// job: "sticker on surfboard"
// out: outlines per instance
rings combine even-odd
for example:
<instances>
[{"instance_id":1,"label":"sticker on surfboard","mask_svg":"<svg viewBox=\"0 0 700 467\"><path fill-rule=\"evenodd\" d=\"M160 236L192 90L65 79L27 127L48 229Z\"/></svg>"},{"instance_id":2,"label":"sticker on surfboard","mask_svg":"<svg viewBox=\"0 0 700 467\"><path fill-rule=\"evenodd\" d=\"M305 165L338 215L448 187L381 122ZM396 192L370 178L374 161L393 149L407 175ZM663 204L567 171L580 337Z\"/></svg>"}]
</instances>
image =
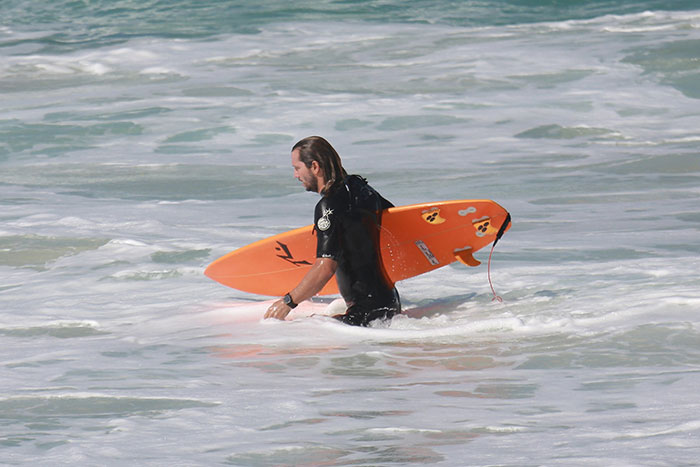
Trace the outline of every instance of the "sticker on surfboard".
<instances>
[{"instance_id":1,"label":"sticker on surfboard","mask_svg":"<svg viewBox=\"0 0 700 467\"><path fill-rule=\"evenodd\" d=\"M305 260L295 260L295 259L288 246L284 243L277 241L277 246L275 246L275 250L284 254L277 254L276 256L296 266L311 265L311 263Z\"/></svg>"},{"instance_id":2,"label":"sticker on surfboard","mask_svg":"<svg viewBox=\"0 0 700 467\"><path fill-rule=\"evenodd\" d=\"M483 237L487 235L495 235L499 230L493 226L490 217L487 216L482 218L473 220L472 222L475 229L477 237Z\"/></svg>"},{"instance_id":3,"label":"sticker on surfboard","mask_svg":"<svg viewBox=\"0 0 700 467\"><path fill-rule=\"evenodd\" d=\"M475 207L471 206L467 208L459 211L458 210L458 214L463 217L473 213L477 213L477 209Z\"/></svg>"},{"instance_id":4,"label":"sticker on surfboard","mask_svg":"<svg viewBox=\"0 0 700 467\"><path fill-rule=\"evenodd\" d=\"M425 243L421 239L414 242L416 245L430 263L432 265L437 265L440 263L435 256Z\"/></svg>"},{"instance_id":5,"label":"sticker on surfboard","mask_svg":"<svg viewBox=\"0 0 700 467\"><path fill-rule=\"evenodd\" d=\"M440 216L440 208L436 207L431 208L421 212L421 216L427 223L435 225L443 223L447 220Z\"/></svg>"}]
</instances>

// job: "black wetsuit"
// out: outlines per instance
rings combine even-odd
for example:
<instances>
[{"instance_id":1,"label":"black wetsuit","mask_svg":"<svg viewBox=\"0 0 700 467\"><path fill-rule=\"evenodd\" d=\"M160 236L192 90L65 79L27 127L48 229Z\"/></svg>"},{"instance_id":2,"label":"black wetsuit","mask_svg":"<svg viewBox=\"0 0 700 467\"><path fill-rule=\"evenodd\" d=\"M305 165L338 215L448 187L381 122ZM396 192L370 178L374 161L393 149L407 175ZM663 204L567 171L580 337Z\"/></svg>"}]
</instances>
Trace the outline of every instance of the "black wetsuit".
<instances>
[{"instance_id":1,"label":"black wetsuit","mask_svg":"<svg viewBox=\"0 0 700 467\"><path fill-rule=\"evenodd\" d=\"M335 317L348 324L367 326L372 320L390 318L401 310L400 302L398 293L383 271L379 249L379 236L382 210L394 206L377 192L362 178L356 175L351 175L318 202L315 209L315 231L317 235L317 258L333 258L338 264L336 275L339 290L348 307L346 314Z\"/></svg>"}]
</instances>

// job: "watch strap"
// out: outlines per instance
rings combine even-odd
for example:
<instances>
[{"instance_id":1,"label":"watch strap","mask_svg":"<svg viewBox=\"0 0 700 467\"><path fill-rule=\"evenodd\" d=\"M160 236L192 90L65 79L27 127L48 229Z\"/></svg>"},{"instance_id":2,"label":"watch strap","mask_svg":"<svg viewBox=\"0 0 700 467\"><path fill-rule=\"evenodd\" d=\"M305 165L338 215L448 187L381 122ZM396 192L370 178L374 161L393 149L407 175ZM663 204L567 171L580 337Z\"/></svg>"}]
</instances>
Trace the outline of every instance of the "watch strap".
<instances>
[{"instance_id":1,"label":"watch strap","mask_svg":"<svg viewBox=\"0 0 700 467\"><path fill-rule=\"evenodd\" d=\"M289 292L283 298L284 303L288 305L291 309L293 309L298 306L297 305L293 300Z\"/></svg>"}]
</instances>

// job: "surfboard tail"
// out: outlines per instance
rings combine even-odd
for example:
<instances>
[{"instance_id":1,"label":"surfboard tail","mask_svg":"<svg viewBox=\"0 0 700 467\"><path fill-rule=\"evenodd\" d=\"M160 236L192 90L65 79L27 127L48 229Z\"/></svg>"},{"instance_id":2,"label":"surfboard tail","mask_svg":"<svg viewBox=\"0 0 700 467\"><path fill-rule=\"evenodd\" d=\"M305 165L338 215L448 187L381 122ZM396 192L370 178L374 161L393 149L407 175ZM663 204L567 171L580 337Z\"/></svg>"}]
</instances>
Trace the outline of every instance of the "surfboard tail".
<instances>
[{"instance_id":1,"label":"surfboard tail","mask_svg":"<svg viewBox=\"0 0 700 467\"><path fill-rule=\"evenodd\" d=\"M506 212L506 217L497 234L493 244L494 248L495 246L509 227L511 224L511 214L508 212Z\"/></svg>"}]
</instances>

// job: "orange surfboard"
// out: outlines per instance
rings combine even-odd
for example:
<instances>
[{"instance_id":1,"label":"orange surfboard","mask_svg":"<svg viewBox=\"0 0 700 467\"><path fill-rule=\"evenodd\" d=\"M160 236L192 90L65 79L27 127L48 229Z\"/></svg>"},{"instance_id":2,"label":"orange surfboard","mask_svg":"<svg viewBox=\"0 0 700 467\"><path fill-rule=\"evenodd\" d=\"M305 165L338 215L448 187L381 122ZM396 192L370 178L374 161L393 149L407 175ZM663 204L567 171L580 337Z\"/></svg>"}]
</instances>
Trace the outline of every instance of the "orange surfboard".
<instances>
[{"instance_id":1,"label":"orange surfboard","mask_svg":"<svg viewBox=\"0 0 700 467\"><path fill-rule=\"evenodd\" d=\"M390 279L395 282L422 274L457 261L472 266L479 266L479 262L473 257L473 253L497 240L510 226L510 216L504 208L491 200L456 200L388 208L382 214L382 222L380 234L381 254L384 267ZM316 260L316 237L313 231L313 224L264 239L236 250L212 262L205 270L205 275L221 284L243 291L261 295L281 296L292 290L301 280ZM331 279L319 294L323 295L338 293L336 281Z\"/></svg>"}]
</instances>

